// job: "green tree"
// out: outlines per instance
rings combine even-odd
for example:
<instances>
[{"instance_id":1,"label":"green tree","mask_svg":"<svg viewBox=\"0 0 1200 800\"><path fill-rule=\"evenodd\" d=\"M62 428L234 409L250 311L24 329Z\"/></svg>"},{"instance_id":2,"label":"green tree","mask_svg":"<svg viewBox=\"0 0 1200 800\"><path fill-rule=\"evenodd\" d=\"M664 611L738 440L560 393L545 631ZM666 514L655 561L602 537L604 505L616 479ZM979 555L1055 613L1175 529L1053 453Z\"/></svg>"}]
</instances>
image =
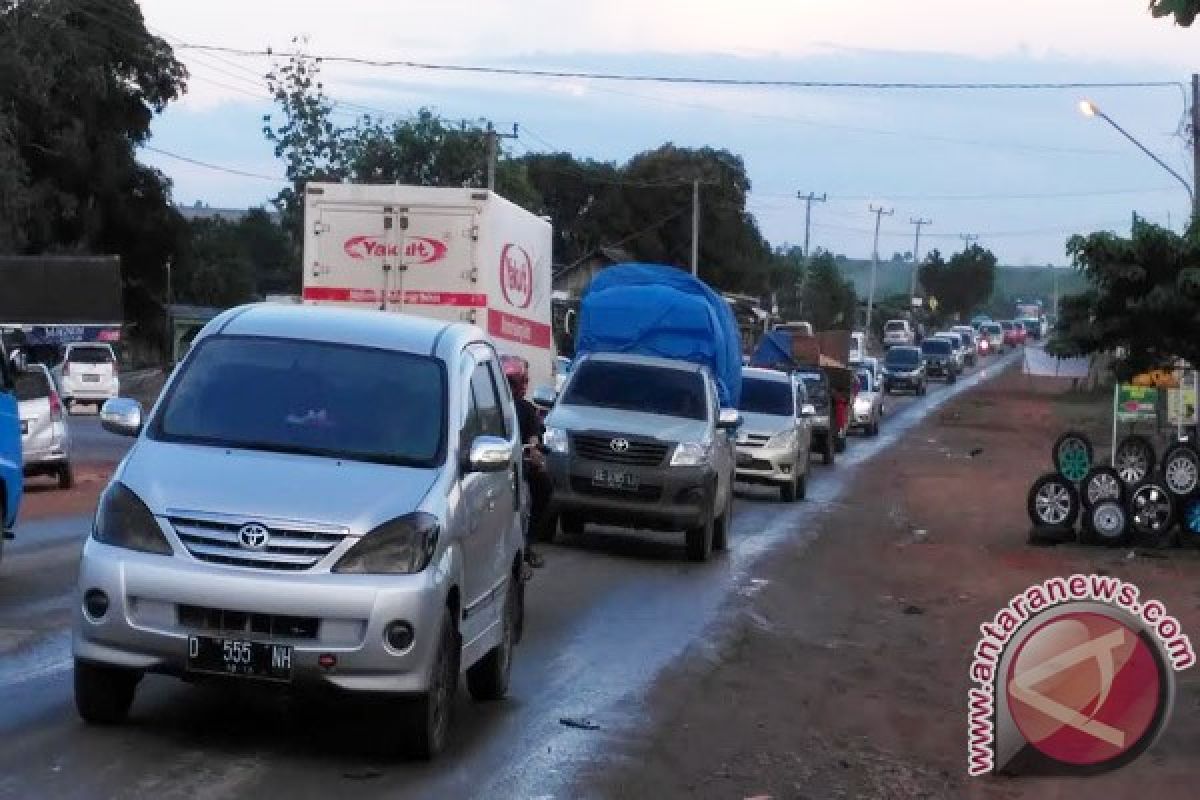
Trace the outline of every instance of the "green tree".
<instances>
[{"instance_id":1,"label":"green tree","mask_svg":"<svg viewBox=\"0 0 1200 800\"><path fill-rule=\"evenodd\" d=\"M930 251L919 270L919 279L926 292L937 299L939 313L948 317L956 315L966 316L989 300L992 293L995 281L997 259L992 252L976 244L953 255L947 263L937 249Z\"/></svg>"},{"instance_id":2,"label":"green tree","mask_svg":"<svg viewBox=\"0 0 1200 800\"><path fill-rule=\"evenodd\" d=\"M1066 245L1075 265L1087 278L1091 286L1086 291L1062 298L1051 350L1061 355L1088 355L1101 352L1120 353L1114 368L1122 379L1149 368L1169 366L1178 358L1200 365L1200 288L1200 237L1184 237L1136 217L1128 239L1109 232L1073 236Z\"/></svg>"},{"instance_id":3,"label":"green tree","mask_svg":"<svg viewBox=\"0 0 1200 800\"><path fill-rule=\"evenodd\" d=\"M121 255L126 291L126 312L149 336L161 321L166 261L177 253L186 231L182 219L170 204L169 183L161 173L136 162L136 147L149 139L151 119L185 90L186 71L165 41L148 33L136 0L0 0L0 157L0 249L14 253L87 252Z\"/></svg>"},{"instance_id":4,"label":"green tree","mask_svg":"<svg viewBox=\"0 0 1200 800\"><path fill-rule=\"evenodd\" d=\"M801 293L803 319L811 323L815 330L828 330L849 329L854 326L857 298L852 284L843 278L832 255L825 250L818 250L811 259L805 276Z\"/></svg>"},{"instance_id":5,"label":"green tree","mask_svg":"<svg viewBox=\"0 0 1200 800\"><path fill-rule=\"evenodd\" d=\"M1200 0L1150 0L1150 10L1154 17L1173 16L1177 24L1186 27L1191 26L1200 12Z\"/></svg>"}]
</instances>

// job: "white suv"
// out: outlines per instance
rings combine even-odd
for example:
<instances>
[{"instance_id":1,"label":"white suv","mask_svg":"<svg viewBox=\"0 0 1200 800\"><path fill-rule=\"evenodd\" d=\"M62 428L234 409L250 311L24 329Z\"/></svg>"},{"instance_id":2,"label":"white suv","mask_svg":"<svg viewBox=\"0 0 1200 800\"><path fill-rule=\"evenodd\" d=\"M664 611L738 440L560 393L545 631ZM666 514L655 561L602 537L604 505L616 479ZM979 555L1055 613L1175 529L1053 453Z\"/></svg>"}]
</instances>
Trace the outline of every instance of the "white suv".
<instances>
[{"instance_id":1,"label":"white suv","mask_svg":"<svg viewBox=\"0 0 1200 800\"><path fill-rule=\"evenodd\" d=\"M908 346L915 344L915 333L910 322L902 319L896 319L885 322L883 341L885 347Z\"/></svg>"},{"instance_id":2,"label":"white suv","mask_svg":"<svg viewBox=\"0 0 1200 800\"><path fill-rule=\"evenodd\" d=\"M119 381L116 356L109 343L67 343L62 362L53 369L64 404L69 411L75 403L81 402L100 404L119 395Z\"/></svg>"}]
</instances>

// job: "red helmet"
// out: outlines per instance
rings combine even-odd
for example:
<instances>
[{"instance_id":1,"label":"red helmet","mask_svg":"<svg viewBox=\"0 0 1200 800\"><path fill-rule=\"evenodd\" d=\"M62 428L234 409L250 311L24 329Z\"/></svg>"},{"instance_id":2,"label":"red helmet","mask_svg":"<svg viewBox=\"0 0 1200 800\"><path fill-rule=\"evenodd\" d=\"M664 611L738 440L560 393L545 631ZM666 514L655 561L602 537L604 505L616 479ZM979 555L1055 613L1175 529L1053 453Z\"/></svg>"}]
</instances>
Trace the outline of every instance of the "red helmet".
<instances>
[{"instance_id":1,"label":"red helmet","mask_svg":"<svg viewBox=\"0 0 1200 800\"><path fill-rule=\"evenodd\" d=\"M519 356L501 355L500 360L503 371L515 395L519 397L523 396L528 385L529 377L529 366L527 361Z\"/></svg>"}]
</instances>

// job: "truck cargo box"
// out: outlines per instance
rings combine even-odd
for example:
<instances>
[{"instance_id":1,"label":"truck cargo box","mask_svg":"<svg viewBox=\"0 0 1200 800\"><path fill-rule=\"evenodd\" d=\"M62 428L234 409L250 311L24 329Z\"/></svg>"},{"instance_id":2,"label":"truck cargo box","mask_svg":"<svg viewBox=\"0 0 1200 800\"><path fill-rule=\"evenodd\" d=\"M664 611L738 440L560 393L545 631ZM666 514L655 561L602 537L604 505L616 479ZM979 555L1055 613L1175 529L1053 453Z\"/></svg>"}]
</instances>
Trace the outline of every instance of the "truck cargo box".
<instances>
[{"instance_id":1,"label":"truck cargo box","mask_svg":"<svg viewBox=\"0 0 1200 800\"><path fill-rule=\"evenodd\" d=\"M501 353L521 356L530 362L531 386L553 385L553 351L551 329L551 295L552 235L549 222L484 189L312 183L306 185L302 296L305 303L372 309L475 324L485 330Z\"/></svg>"}]
</instances>

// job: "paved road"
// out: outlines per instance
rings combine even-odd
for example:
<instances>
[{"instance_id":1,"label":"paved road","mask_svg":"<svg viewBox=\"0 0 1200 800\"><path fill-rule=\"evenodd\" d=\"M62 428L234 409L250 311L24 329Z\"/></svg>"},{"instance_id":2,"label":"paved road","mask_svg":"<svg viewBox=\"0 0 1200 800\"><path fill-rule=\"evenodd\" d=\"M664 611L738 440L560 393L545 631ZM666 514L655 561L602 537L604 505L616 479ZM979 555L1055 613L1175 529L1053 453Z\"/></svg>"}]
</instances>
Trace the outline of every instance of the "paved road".
<instances>
[{"instance_id":1,"label":"paved road","mask_svg":"<svg viewBox=\"0 0 1200 800\"><path fill-rule=\"evenodd\" d=\"M68 426L71 434L72 456L73 461L78 464L89 463L115 462L121 459L134 441L134 439L113 434L101 429L98 415L92 406L85 406L68 416Z\"/></svg>"},{"instance_id":2,"label":"paved road","mask_svg":"<svg viewBox=\"0 0 1200 800\"><path fill-rule=\"evenodd\" d=\"M730 552L702 566L684 561L681 537L597 531L545 548L548 564L529 585L526 637L517 654L510 700L486 706L461 700L454 746L435 764L399 763L387 753L397 728L382 711L365 703L296 702L287 697L186 686L169 678L150 676L142 683L130 724L119 728L84 728L72 707L68 633L77 553L89 521L81 517L26 525L0 568L0 773L0 798L209 797L245 796L432 797L553 797L562 795L576 767L605 742L605 732L638 725L641 696L656 673L703 636L731 591L753 591L752 564L786 538L810 535L819 516L837 512L836 500L855 472L947 398L998 371L1001 361L993 364L948 389L935 385L927 398L892 398L883 433L874 439L855 438L832 470L813 463L808 502L782 505L773 492L746 486L737 503ZM603 731L582 731L559 724L563 717L587 717L601 725Z\"/></svg>"}]
</instances>

